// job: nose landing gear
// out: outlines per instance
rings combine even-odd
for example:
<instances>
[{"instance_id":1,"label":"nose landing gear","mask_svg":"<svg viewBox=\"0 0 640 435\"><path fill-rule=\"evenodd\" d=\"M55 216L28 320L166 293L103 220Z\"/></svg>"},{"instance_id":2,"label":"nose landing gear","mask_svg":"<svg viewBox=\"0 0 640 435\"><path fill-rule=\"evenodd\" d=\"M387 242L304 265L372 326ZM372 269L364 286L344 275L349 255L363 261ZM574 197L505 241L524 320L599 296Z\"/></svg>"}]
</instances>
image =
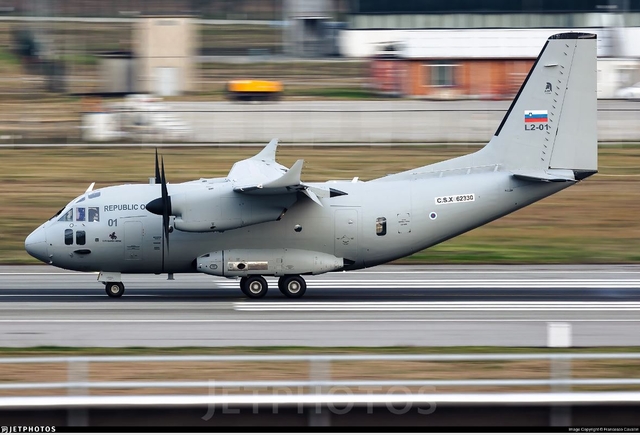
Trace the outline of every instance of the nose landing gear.
<instances>
[{"instance_id":1,"label":"nose landing gear","mask_svg":"<svg viewBox=\"0 0 640 435\"><path fill-rule=\"evenodd\" d=\"M121 281L121 272L100 272L98 275L97 280L105 285L105 291L108 296L112 298L117 298L121 297L124 293L125 289L124 285Z\"/></svg>"},{"instance_id":2,"label":"nose landing gear","mask_svg":"<svg viewBox=\"0 0 640 435\"><path fill-rule=\"evenodd\" d=\"M110 297L114 298L118 298L120 297L124 294L125 288L123 283L121 282L108 282L105 284L105 288L106 294Z\"/></svg>"}]
</instances>

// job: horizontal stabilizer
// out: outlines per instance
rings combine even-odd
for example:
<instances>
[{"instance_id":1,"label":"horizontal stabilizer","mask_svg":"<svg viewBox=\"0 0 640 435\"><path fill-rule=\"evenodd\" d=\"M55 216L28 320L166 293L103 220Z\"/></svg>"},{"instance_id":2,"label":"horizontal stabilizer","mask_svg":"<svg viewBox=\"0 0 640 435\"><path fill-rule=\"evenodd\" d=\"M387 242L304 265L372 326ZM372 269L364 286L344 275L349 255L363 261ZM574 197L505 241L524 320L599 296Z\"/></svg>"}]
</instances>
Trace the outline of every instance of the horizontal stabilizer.
<instances>
[{"instance_id":1,"label":"horizontal stabilizer","mask_svg":"<svg viewBox=\"0 0 640 435\"><path fill-rule=\"evenodd\" d=\"M519 171L513 174L514 177L522 180L542 182L572 182L576 181L574 172L570 170L551 170L545 171L539 170L541 171Z\"/></svg>"}]
</instances>

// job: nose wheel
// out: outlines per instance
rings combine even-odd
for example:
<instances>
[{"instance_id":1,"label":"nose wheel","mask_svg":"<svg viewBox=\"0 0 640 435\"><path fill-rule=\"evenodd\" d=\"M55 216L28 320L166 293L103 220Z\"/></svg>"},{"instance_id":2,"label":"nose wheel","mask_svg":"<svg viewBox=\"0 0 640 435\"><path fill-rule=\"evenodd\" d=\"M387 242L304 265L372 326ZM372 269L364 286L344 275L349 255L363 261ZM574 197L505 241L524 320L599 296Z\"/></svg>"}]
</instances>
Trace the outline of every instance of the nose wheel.
<instances>
[{"instance_id":1,"label":"nose wheel","mask_svg":"<svg viewBox=\"0 0 640 435\"><path fill-rule=\"evenodd\" d=\"M303 296L306 291L306 282L301 276L297 275L287 275L280 278L278 282L278 288L286 297L291 298L299 298Z\"/></svg>"},{"instance_id":2,"label":"nose wheel","mask_svg":"<svg viewBox=\"0 0 640 435\"><path fill-rule=\"evenodd\" d=\"M121 297L124 293L125 289L124 284L121 282L107 282L105 286L105 291L108 296L113 298L117 298Z\"/></svg>"}]
</instances>

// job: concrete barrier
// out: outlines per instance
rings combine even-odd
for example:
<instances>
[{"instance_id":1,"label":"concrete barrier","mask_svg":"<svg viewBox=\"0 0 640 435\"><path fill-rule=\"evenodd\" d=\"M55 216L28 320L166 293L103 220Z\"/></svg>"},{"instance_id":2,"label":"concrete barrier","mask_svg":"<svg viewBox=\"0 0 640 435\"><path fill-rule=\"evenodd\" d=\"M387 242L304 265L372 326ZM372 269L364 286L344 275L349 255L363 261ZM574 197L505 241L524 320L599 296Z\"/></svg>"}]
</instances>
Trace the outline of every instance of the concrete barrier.
<instances>
[{"instance_id":1,"label":"concrete barrier","mask_svg":"<svg viewBox=\"0 0 640 435\"><path fill-rule=\"evenodd\" d=\"M174 103L170 105L176 116L184 120L193 130L193 142L232 143L266 143L275 136L285 143L483 143L490 140L509 106L509 102L502 101L494 102L462 101L456 102L384 101L345 101L301 102L289 101L278 103L250 104L225 103ZM603 142L619 142L640 141L640 104L633 102L615 101L611 102L599 102L598 121L598 141Z\"/></svg>"}]
</instances>

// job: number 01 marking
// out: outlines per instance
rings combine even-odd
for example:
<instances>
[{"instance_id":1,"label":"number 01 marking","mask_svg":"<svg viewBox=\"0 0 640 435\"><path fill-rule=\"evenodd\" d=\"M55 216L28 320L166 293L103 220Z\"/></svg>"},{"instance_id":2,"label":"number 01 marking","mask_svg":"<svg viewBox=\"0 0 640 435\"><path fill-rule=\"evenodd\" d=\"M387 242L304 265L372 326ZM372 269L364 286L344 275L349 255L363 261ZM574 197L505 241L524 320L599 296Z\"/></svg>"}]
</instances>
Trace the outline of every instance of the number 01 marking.
<instances>
[{"instance_id":1,"label":"number 01 marking","mask_svg":"<svg viewBox=\"0 0 640 435\"><path fill-rule=\"evenodd\" d=\"M117 227L117 219L109 219L108 222L108 226L112 227L115 226Z\"/></svg>"}]
</instances>

